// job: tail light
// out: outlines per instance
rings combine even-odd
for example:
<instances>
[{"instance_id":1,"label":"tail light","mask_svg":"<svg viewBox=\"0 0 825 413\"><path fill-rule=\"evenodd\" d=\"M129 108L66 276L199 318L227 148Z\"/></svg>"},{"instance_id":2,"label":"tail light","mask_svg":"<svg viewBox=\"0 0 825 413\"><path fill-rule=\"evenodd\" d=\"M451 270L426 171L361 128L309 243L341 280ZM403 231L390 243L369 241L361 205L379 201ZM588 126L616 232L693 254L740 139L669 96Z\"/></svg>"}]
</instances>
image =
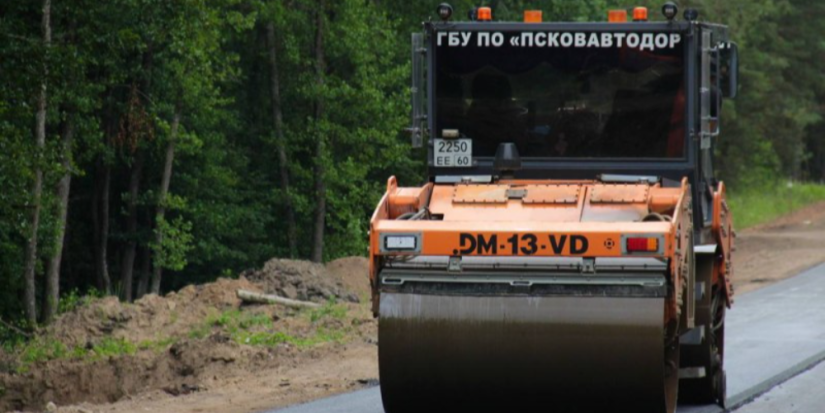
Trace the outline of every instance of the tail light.
<instances>
[{"instance_id":1,"label":"tail light","mask_svg":"<svg viewBox=\"0 0 825 413\"><path fill-rule=\"evenodd\" d=\"M660 252L660 237L627 237L625 240L625 251L628 253L653 253Z\"/></svg>"}]
</instances>

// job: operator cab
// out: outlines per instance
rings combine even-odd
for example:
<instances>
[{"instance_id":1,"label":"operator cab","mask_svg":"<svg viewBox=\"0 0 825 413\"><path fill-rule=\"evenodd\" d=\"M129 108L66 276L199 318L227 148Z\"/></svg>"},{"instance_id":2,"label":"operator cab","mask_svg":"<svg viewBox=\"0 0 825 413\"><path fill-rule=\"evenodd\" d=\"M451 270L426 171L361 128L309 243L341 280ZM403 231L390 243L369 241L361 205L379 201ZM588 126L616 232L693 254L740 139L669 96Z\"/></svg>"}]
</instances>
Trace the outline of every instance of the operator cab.
<instances>
[{"instance_id":1,"label":"operator cab","mask_svg":"<svg viewBox=\"0 0 825 413\"><path fill-rule=\"evenodd\" d=\"M667 21L648 22L646 8L633 10L634 22L626 22L626 10L611 11L608 23L542 23L539 11L525 11L525 22L495 22L488 7L471 12L476 21L456 22L439 6L440 22L425 22L423 34L413 35L413 146L427 140L429 175L435 183L495 181L500 174L496 167L496 154L504 143L520 160L520 168L512 172L515 179L593 180L605 175L645 178L656 177L664 186L675 185L686 176L694 187L694 200L710 201L701 188L716 187L711 165L712 138L718 134L721 98L735 96L737 67L736 46L729 42L725 26L697 22L698 12L689 9L684 20L677 20L673 9L662 8ZM711 215L709 203L696 218L697 228L706 226Z\"/></svg>"}]
</instances>

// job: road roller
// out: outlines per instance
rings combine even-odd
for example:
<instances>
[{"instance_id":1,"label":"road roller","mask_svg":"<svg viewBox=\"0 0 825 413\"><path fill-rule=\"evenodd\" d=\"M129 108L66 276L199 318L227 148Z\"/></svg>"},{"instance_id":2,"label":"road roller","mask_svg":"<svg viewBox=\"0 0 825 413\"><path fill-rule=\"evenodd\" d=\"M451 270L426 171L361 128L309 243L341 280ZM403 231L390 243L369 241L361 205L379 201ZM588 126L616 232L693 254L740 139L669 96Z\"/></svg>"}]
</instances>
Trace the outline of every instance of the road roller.
<instances>
[{"instance_id":1,"label":"road roller","mask_svg":"<svg viewBox=\"0 0 825 413\"><path fill-rule=\"evenodd\" d=\"M607 11L605 22L544 22L541 10L525 10L523 21L496 21L489 7L474 8L459 22L449 4L441 4L421 32L412 35L412 144L427 160L427 181L403 185L393 176L370 221L370 275L373 313L378 319L380 388L385 412L601 412L674 413L677 403L725 405L724 333L726 311L733 304L732 255L735 235L724 184L714 176L713 152L720 135L722 101L737 95L738 51L725 26L702 21L696 9L680 10L670 1L651 20L645 7Z\"/></svg>"}]
</instances>

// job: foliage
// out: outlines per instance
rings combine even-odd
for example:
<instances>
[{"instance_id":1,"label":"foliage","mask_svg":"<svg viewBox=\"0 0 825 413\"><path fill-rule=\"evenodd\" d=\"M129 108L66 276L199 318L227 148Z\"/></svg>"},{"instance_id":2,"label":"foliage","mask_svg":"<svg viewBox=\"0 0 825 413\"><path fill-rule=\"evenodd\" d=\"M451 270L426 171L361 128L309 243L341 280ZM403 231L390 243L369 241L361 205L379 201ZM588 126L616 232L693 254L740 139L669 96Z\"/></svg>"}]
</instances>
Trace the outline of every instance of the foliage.
<instances>
[{"instance_id":1,"label":"foliage","mask_svg":"<svg viewBox=\"0 0 825 413\"><path fill-rule=\"evenodd\" d=\"M60 307L64 311L82 303L78 292L101 287L96 277L105 262L116 286L124 290L121 271L127 246L136 242L135 284L145 268L165 268L165 291L260 265L271 257L289 255L284 205L288 199L295 210L299 259L310 256L314 220L316 168L323 164L327 203L324 260L366 253L369 217L389 175L397 175L402 185L418 185L424 180L424 150L412 150L403 131L409 112L410 33L433 15L438 1L399 1L327 0L323 11L318 0L179 0L66 0L52 5L53 46L47 51L40 42L41 3L13 1L0 4L0 205L0 315L6 320L20 318L24 255L32 198L29 193L35 166L45 170L42 222L39 229L38 292L42 283L43 263L54 254L53 236L59 227L54 188L63 171L59 142L69 123L75 128L70 160L72 183L60 285L66 292ZM777 181L825 181L824 60L825 3L817 0L681 0L680 8L697 7L703 19L728 24L741 52L741 95L723 107L722 134L717 143L718 177L729 183L739 226L762 221L783 208L752 196ZM520 20L523 9L542 9L545 21L604 21L607 9L630 6L617 0L454 0L454 19L466 20L466 10L475 5L491 5L496 20ZM266 31L273 24L290 189L282 192L272 96L272 77ZM44 75L50 89L46 149L38 152L32 134L37 92ZM323 22L326 69L319 75L314 68L318 12ZM160 188L168 147L176 149L169 194L161 199ZM136 190L136 231L129 230L130 187L134 171L139 180ZM101 261L95 258L108 222L108 255ZM662 1L640 0L657 20ZM111 171L109 200L103 198L106 170ZM172 138L174 114L180 115L178 134ZM315 144L321 138L324 152L316 158ZM158 206L166 208L164 219L156 219ZM319 101L325 106L321 117L315 117ZM103 205L109 205L109 216L102 216ZM13 334L0 331L4 341Z\"/></svg>"},{"instance_id":2,"label":"foliage","mask_svg":"<svg viewBox=\"0 0 825 413\"><path fill-rule=\"evenodd\" d=\"M73 311L78 308L85 306L92 302L94 299L103 297L104 294L92 286L85 294L81 294L77 288L73 289L67 293L64 293L61 297L59 304L58 313L62 314Z\"/></svg>"},{"instance_id":3,"label":"foliage","mask_svg":"<svg viewBox=\"0 0 825 413\"><path fill-rule=\"evenodd\" d=\"M149 244L155 255L155 264L167 269L178 270L182 269L187 265L186 255L192 248L193 237L191 233L192 229L192 224L181 217L177 217L170 222L164 218L157 221L158 227L154 230L163 234L161 244L153 243Z\"/></svg>"}]
</instances>

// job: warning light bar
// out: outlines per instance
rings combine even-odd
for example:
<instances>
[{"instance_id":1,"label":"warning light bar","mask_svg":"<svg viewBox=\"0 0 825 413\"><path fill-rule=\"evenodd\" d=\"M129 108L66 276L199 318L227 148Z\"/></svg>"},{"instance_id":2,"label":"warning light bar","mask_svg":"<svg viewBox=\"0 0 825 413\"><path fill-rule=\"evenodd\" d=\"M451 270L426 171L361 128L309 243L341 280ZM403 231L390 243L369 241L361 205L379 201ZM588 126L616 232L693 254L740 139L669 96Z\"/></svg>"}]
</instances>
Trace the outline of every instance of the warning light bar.
<instances>
[{"instance_id":1,"label":"warning light bar","mask_svg":"<svg viewBox=\"0 0 825 413\"><path fill-rule=\"evenodd\" d=\"M659 237L627 237L626 240L626 250L628 253L639 252L659 252Z\"/></svg>"},{"instance_id":2,"label":"warning light bar","mask_svg":"<svg viewBox=\"0 0 825 413\"><path fill-rule=\"evenodd\" d=\"M541 23L543 19L541 10L524 10L524 23Z\"/></svg>"},{"instance_id":3,"label":"warning light bar","mask_svg":"<svg viewBox=\"0 0 825 413\"><path fill-rule=\"evenodd\" d=\"M643 22L648 20L648 9L645 7L635 7L633 10L633 20L637 22Z\"/></svg>"},{"instance_id":4,"label":"warning light bar","mask_svg":"<svg viewBox=\"0 0 825 413\"><path fill-rule=\"evenodd\" d=\"M610 10L608 13L608 22L613 23L622 23L627 22L627 11L622 9L618 9L616 10Z\"/></svg>"},{"instance_id":5,"label":"warning light bar","mask_svg":"<svg viewBox=\"0 0 825 413\"><path fill-rule=\"evenodd\" d=\"M492 12L490 7L479 7L477 11L477 20L480 21L491 21L492 19Z\"/></svg>"}]
</instances>

